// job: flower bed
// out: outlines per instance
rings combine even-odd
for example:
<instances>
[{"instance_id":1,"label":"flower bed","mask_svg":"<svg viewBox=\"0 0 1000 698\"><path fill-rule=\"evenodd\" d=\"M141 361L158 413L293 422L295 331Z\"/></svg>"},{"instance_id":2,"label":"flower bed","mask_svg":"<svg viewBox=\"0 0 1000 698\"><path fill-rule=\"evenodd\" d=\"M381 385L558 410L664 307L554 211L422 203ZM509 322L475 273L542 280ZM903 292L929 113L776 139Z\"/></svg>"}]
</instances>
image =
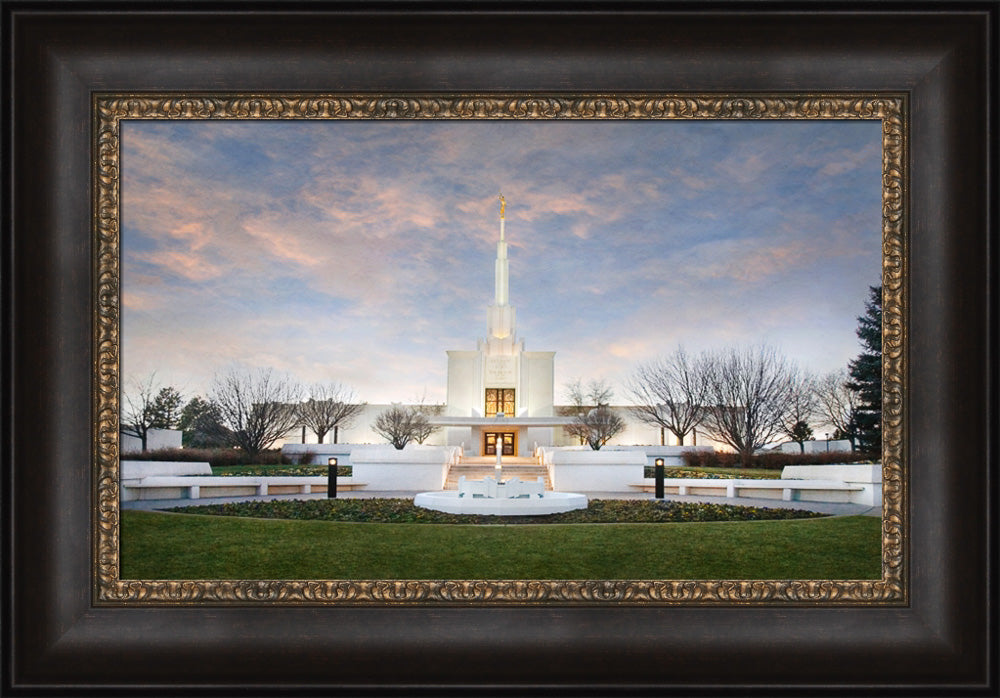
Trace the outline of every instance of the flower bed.
<instances>
[{"instance_id":1,"label":"flower bed","mask_svg":"<svg viewBox=\"0 0 1000 698\"><path fill-rule=\"evenodd\" d=\"M517 517L449 514L416 507L410 499L392 498L369 499L297 500L228 503L215 505L174 507L169 512L275 519L319 520L366 523L449 523L457 524L584 523L671 523L815 518L823 515L805 510L713 504L639 500L591 500L587 508L558 514Z\"/></svg>"},{"instance_id":2,"label":"flower bed","mask_svg":"<svg viewBox=\"0 0 1000 698\"><path fill-rule=\"evenodd\" d=\"M236 466L212 467L213 475L218 476L324 476L328 474L326 465L239 465ZM352 466L338 466L338 477L350 477L352 473Z\"/></svg>"},{"instance_id":3,"label":"flower bed","mask_svg":"<svg viewBox=\"0 0 1000 698\"><path fill-rule=\"evenodd\" d=\"M664 478L692 478L715 479L726 479L737 477L744 479L775 479L780 473L773 475L763 475L754 473L724 474L707 472L695 469L677 468L665 468L664 473ZM644 478L655 478L655 466L650 466L646 465L644 472Z\"/></svg>"}]
</instances>

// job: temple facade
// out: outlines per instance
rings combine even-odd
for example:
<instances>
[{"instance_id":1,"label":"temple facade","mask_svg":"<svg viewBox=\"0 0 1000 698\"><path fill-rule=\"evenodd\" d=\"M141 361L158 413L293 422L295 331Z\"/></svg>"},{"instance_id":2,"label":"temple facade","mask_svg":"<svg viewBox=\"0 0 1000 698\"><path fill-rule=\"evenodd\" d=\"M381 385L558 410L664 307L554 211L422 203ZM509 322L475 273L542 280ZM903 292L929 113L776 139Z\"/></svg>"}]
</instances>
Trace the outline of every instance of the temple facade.
<instances>
[{"instance_id":1,"label":"temple facade","mask_svg":"<svg viewBox=\"0 0 1000 698\"><path fill-rule=\"evenodd\" d=\"M572 446L581 444L578 439L566 433L563 428L574 421L569 408L555 404L554 365L556 351L526 351L524 339L517 335L515 308L510 303L508 246L505 227L505 199L500 195L499 238L496 245L494 298L486 310L486 334L476 342L475 348L447 350L446 404L429 419L440 428L425 441L429 445L461 446L468 456L494 456L499 448L501 455L531 457L538 446ZM610 441L608 445L676 445L673 435L637 420L626 406L611 406L626 421L626 430ZM384 439L372 430L374 419L391 405L367 404L355 420L331 436L342 443L369 444L384 443ZM285 442L314 443L314 435L303 428L287 438ZM689 445L698 444L702 439L698 434Z\"/></svg>"},{"instance_id":2,"label":"temple facade","mask_svg":"<svg viewBox=\"0 0 1000 698\"><path fill-rule=\"evenodd\" d=\"M445 413L433 420L446 431L446 444L463 446L467 453L479 455L495 455L498 448L505 455L532 455L536 446L554 445L554 429L570 422L567 418L556 417L554 407L554 351L526 351L524 341L516 333L516 309L510 304L508 248L505 235L505 199L500 195L499 238L496 251L494 300L487 310L486 337L479 339L475 350L447 350L448 363Z\"/></svg>"}]
</instances>

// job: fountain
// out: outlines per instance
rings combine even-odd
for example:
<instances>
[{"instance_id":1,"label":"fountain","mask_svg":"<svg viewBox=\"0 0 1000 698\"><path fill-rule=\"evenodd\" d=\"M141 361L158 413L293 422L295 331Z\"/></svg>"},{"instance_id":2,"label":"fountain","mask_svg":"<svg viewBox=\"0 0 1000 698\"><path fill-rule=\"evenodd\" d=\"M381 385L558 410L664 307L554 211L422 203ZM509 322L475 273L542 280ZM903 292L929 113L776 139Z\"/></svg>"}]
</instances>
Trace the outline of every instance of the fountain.
<instances>
[{"instance_id":1,"label":"fountain","mask_svg":"<svg viewBox=\"0 0 1000 698\"><path fill-rule=\"evenodd\" d=\"M468 480L463 476L458 479L458 490L419 493L415 496L414 504L419 507L455 514L473 514L509 516L541 515L564 512L588 507L588 499L584 494L546 491L542 480L523 481L516 477L502 481L502 462L501 453L498 449L494 476L478 480Z\"/></svg>"}]
</instances>

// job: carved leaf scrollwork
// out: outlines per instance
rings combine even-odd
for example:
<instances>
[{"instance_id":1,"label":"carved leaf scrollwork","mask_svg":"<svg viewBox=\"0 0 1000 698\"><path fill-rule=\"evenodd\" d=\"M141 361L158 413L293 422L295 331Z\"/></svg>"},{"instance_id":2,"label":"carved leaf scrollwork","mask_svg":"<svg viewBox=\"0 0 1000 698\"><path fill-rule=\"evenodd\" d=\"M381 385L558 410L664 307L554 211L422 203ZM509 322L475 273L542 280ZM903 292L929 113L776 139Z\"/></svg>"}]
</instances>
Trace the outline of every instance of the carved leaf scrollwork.
<instances>
[{"instance_id":1,"label":"carved leaf scrollwork","mask_svg":"<svg viewBox=\"0 0 1000 698\"><path fill-rule=\"evenodd\" d=\"M907 250L905 206L907 175L907 106L904 96L859 94L747 95L602 93L598 94L319 95L271 94L198 95L172 94L111 94L94 96L93 228L95 244L94 393L94 583L97 601L110 604L448 604L611 604L668 605L771 604L832 605L906 602L906 472L903 456L904 395L907 356L905 287ZM873 580L708 580L453 580L193 581L124 580L120 578L118 465L120 254L120 124L128 119L633 119L878 119L882 123L883 375L883 439L882 578Z\"/></svg>"}]
</instances>

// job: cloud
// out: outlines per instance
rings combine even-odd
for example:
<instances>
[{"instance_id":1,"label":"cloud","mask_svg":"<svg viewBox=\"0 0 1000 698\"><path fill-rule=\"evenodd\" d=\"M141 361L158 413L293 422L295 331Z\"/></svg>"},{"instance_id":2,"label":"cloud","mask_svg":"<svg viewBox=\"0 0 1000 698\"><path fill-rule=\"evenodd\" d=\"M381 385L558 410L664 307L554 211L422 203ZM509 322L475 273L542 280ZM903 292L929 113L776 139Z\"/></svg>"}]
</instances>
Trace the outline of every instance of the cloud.
<instances>
[{"instance_id":1,"label":"cloud","mask_svg":"<svg viewBox=\"0 0 1000 698\"><path fill-rule=\"evenodd\" d=\"M680 123L351 122L128 122L123 131L123 357L129 365L168 369L197 389L217 367L235 359L292 373L305 382L329 379L353 384L365 400L406 399L421 392L444 395L445 349L472 348L485 329L485 310L493 296L493 258L498 232L497 191L506 194L512 299L530 349L557 351L557 376L626 375L635 361L681 341L695 348L769 333L824 361L857 352L853 328L867 285L879 274L879 132L842 124ZM841 318L835 326L814 321L810 313ZM815 337L795 327L818 327Z\"/></svg>"}]
</instances>

